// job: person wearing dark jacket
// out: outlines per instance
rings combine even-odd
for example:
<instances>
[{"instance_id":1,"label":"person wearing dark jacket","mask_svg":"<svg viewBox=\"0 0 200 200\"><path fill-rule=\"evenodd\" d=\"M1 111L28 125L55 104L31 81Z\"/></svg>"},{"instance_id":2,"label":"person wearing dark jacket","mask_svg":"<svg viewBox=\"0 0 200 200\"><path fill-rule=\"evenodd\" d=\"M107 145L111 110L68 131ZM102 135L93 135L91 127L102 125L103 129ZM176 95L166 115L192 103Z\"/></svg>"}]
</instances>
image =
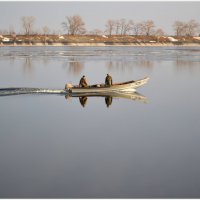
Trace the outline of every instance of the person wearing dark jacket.
<instances>
[{"instance_id":1,"label":"person wearing dark jacket","mask_svg":"<svg viewBox=\"0 0 200 200\"><path fill-rule=\"evenodd\" d=\"M81 76L83 77L81 78L79 83L79 87L87 87L88 85L88 83L85 76Z\"/></svg>"},{"instance_id":2,"label":"person wearing dark jacket","mask_svg":"<svg viewBox=\"0 0 200 200\"><path fill-rule=\"evenodd\" d=\"M112 84L112 78L108 73L105 79L105 85L107 86L111 86Z\"/></svg>"}]
</instances>

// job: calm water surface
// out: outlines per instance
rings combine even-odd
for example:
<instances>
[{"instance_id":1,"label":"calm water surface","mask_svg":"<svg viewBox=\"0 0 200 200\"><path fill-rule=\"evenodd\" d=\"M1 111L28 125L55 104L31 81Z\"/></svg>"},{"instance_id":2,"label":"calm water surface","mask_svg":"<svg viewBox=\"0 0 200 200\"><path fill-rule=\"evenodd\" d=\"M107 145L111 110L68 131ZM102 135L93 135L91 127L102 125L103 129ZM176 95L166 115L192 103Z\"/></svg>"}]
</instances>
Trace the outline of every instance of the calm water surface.
<instances>
[{"instance_id":1,"label":"calm water surface","mask_svg":"<svg viewBox=\"0 0 200 200\"><path fill-rule=\"evenodd\" d=\"M111 105L107 108L104 97L89 97L85 106L81 106L78 98L67 98L63 95L53 94L39 95L35 94L4 96L0 96L0 198L200 198L200 51L200 47L0 47L0 88L11 87L36 87L62 89L67 81L76 85L82 75L86 75L91 84L103 82L107 73L111 74L114 82L125 81L149 76L150 80L148 84L138 89L139 93L146 97L148 102L118 98L114 98Z\"/></svg>"}]
</instances>

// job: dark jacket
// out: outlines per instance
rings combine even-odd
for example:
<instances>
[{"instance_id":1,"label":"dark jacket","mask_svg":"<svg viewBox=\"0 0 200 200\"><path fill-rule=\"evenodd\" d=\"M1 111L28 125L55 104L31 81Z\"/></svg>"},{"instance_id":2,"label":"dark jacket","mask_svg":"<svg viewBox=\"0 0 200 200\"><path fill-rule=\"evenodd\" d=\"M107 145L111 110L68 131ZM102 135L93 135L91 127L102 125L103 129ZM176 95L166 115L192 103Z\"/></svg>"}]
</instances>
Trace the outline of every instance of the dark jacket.
<instances>
[{"instance_id":1,"label":"dark jacket","mask_svg":"<svg viewBox=\"0 0 200 200\"><path fill-rule=\"evenodd\" d=\"M112 77L111 76L107 74L106 78L105 79L105 85L107 86L111 86L112 84Z\"/></svg>"},{"instance_id":2,"label":"dark jacket","mask_svg":"<svg viewBox=\"0 0 200 200\"><path fill-rule=\"evenodd\" d=\"M83 77L80 79L79 86L82 87L87 87L88 85L87 81L85 77Z\"/></svg>"}]
</instances>

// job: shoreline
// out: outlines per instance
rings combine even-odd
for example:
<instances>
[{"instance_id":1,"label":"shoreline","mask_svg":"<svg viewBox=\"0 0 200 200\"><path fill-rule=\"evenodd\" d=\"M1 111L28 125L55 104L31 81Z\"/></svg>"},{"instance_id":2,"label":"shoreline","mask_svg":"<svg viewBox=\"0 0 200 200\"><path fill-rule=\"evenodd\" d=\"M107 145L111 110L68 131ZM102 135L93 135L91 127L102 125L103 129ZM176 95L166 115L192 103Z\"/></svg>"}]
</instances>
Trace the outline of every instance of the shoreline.
<instances>
[{"instance_id":1,"label":"shoreline","mask_svg":"<svg viewBox=\"0 0 200 200\"><path fill-rule=\"evenodd\" d=\"M62 43L44 44L44 43L26 44L15 44L17 43L11 44L2 44L1 42L0 47L19 47L17 46L27 47L25 46L29 47L33 46L34 47L42 47L59 46L73 46L82 47L97 46L101 47L110 46L124 46L141 47L153 47L170 46L185 46L200 47L200 43L187 43L183 44L169 43L125 43L127 44L119 43L111 43L113 44L107 43L67 43L69 44Z\"/></svg>"}]
</instances>

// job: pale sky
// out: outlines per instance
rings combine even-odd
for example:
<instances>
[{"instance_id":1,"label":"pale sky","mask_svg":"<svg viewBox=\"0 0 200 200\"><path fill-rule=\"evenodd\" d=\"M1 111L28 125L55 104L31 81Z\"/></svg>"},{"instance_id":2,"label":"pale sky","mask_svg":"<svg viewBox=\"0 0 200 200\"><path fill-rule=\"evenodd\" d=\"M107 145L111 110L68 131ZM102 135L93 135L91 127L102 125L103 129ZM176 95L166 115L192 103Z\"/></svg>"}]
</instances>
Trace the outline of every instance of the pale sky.
<instances>
[{"instance_id":1,"label":"pale sky","mask_svg":"<svg viewBox=\"0 0 200 200\"><path fill-rule=\"evenodd\" d=\"M64 34L61 24L65 19L66 16L80 15L85 23L88 31L96 29L105 30L105 25L107 20L110 19L116 20L121 18L130 19L135 22L139 22L145 20L153 20L157 28L162 28L166 34L174 34L172 26L175 20L186 21L193 19L200 23L200 2L198 1L191 2L187 1L178 2L164 1L153 1L155 2L148 1L144 2L130 1L125 2L113 1L109 2L105 1L102 2L98 1L80 1L78 2L74 1L62 2L64 1L56 2L57 1L42 2L34 1L36 2L21 1L23 2L14 1L12 2L0 1L0 30L9 29L9 27L13 27L16 32L22 31L21 20L21 16L34 16L36 19L34 27L36 31L46 25L52 30L58 31L59 30Z\"/></svg>"}]
</instances>

